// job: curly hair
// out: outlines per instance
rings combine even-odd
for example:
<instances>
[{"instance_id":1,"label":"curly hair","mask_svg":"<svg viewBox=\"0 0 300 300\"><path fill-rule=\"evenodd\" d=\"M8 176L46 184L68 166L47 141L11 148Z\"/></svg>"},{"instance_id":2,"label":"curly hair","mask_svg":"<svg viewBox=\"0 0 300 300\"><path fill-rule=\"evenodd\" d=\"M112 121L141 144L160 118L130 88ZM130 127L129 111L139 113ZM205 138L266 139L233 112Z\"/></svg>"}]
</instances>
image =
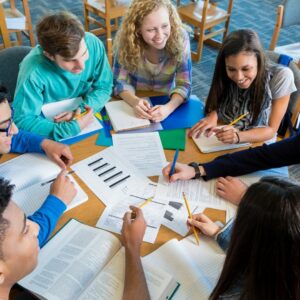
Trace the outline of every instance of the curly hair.
<instances>
[{"instance_id":1,"label":"curly hair","mask_svg":"<svg viewBox=\"0 0 300 300\"><path fill-rule=\"evenodd\" d=\"M139 32L139 30L145 17L155 10L159 9L161 7L168 9L171 29L171 33L165 48L169 56L173 57L175 61L180 62L182 58L184 37L183 30L185 28L175 8L170 0L133 0L124 17L121 25L116 35L113 48L114 55L116 55L121 66L126 68L129 72L134 73L138 68L139 58L143 56L144 50L147 46Z\"/></svg>"}]
</instances>

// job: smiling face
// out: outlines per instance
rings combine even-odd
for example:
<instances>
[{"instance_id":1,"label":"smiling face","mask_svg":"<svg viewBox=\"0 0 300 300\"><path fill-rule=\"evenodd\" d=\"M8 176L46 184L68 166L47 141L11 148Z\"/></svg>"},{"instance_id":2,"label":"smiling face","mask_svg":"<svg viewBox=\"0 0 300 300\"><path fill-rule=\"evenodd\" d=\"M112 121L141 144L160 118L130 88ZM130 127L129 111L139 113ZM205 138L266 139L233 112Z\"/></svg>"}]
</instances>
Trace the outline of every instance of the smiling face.
<instances>
[{"instance_id":1,"label":"smiling face","mask_svg":"<svg viewBox=\"0 0 300 300\"><path fill-rule=\"evenodd\" d=\"M8 137L6 133L7 132L0 132L0 155L4 154L9 152L11 148L12 137L13 135L18 133L18 129L14 123L12 123L10 127L8 133ZM0 129L7 129L11 121L12 112L7 100L4 100L4 101L0 103Z\"/></svg>"},{"instance_id":2,"label":"smiling face","mask_svg":"<svg viewBox=\"0 0 300 300\"><path fill-rule=\"evenodd\" d=\"M163 49L165 47L168 40L170 36L171 31L171 27L169 17L169 13L166 7L161 7L156 10L152 11L149 15L146 16L143 21L140 28L140 32L146 44L147 44L152 48L159 50Z\"/></svg>"},{"instance_id":3,"label":"smiling face","mask_svg":"<svg viewBox=\"0 0 300 300\"><path fill-rule=\"evenodd\" d=\"M255 79L257 75L257 58L255 54L251 52L247 52L243 51L235 55L231 55L225 58L225 62L227 75L231 80L237 84L239 88L244 89L249 88L252 83Z\"/></svg>"},{"instance_id":4,"label":"smiling face","mask_svg":"<svg viewBox=\"0 0 300 300\"><path fill-rule=\"evenodd\" d=\"M49 55L47 52L43 52L48 58L56 63L60 68L64 70L72 73L77 74L81 73L84 69L85 67L85 63L89 56L88 50L85 42L83 38L80 43L79 49L77 53L74 57L70 58L66 58L61 56L62 55L57 54L54 56Z\"/></svg>"},{"instance_id":5,"label":"smiling face","mask_svg":"<svg viewBox=\"0 0 300 300\"><path fill-rule=\"evenodd\" d=\"M9 285L13 284L31 272L36 267L39 248L37 236L39 232L39 226L35 223L27 219L22 210L12 201L10 201L2 216L8 221L8 224L5 233L4 239L2 243L2 247L3 259L0 260L0 274L4 279L6 284Z\"/></svg>"}]
</instances>

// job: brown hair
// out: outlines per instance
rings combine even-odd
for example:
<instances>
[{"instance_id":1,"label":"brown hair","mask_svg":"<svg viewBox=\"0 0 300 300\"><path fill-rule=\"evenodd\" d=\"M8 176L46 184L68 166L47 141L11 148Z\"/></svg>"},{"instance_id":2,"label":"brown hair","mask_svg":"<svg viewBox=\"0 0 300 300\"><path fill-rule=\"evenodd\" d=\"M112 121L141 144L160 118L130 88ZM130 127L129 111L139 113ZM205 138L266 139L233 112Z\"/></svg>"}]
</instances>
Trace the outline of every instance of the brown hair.
<instances>
[{"instance_id":1,"label":"brown hair","mask_svg":"<svg viewBox=\"0 0 300 300\"><path fill-rule=\"evenodd\" d=\"M228 92L229 87L232 82L227 75L225 61L226 58L232 55L236 55L241 52L253 53L257 59L257 76L249 88L252 101L250 111L252 122L254 124L259 115L264 98L265 91L266 69L266 60L264 52L258 36L254 31L246 29L242 29L233 32L228 35L224 41L217 58L213 78L212 83L206 103L205 110L206 114L218 109Z\"/></svg>"},{"instance_id":2,"label":"brown hair","mask_svg":"<svg viewBox=\"0 0 300 300\"><path fill-rule=\"evenodd\" d=\"M70 13L66 12L58 12L60 13L50 14L41 19L37 25L36 29L37 33L38 41L44 51L45 51L52 56L59 55L65 58L72 58L78 53L81 40L84 36L85 32L83 26L79 20L76 16Z\"/></svg>"}]
</instances>

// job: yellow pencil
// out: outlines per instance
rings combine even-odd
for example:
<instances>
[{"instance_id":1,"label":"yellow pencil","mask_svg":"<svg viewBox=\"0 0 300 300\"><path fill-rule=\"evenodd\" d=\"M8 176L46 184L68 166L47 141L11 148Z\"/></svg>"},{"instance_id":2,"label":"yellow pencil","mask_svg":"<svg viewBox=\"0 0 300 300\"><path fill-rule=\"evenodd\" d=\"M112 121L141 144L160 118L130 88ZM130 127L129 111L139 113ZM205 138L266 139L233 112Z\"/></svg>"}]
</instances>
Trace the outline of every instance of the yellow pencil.
<instances>
[{"instance_id":1,"label":"yellow pencil","mask_svg":"<svg viewBox=\"0 0 300 300\"><path fill-rule=\"evenodd\" d=\"M182 193L185 203L188 213L190 219L192 219L192 216L188 202L184 192L182 192ZM198 235L194 226L192 225L193 230L194 234L196 240L198 245L199 245L199 239Z\"/></svg>"},{"instance_id":2,"label":"yellow pencil","mask_svg":"<svg viewBox=\"0 0 300 300\"><path fill-rule=\"evenodd\" d=\"M145 202L144 202L137 207L142 208L153 200L153 197L151 197L147 199L146 198Z\"/></svg>"},{"instance_id":3,"label":"yellow pencil","mask_svg":"<svg viewBox=\"0 0 300 300\"><path fill-rule=\"evenodd\" d=\"M72 119L76 120L79 119L88 113L86 112L88 111L86 111L82 113L78 115L77 115Z\"/></svg>"},{"instance_id":4,"label":"yellow pencil","mask_svg":"<svg viewBox=\"0 0 300 300\"><path fill-rule=\"evenodd\" d=\"M231 126L235 124L240 120L242 119L250 113L248 112L240 116L236 119L227 125L227 126Z\"/></svg>"}]
</instances>

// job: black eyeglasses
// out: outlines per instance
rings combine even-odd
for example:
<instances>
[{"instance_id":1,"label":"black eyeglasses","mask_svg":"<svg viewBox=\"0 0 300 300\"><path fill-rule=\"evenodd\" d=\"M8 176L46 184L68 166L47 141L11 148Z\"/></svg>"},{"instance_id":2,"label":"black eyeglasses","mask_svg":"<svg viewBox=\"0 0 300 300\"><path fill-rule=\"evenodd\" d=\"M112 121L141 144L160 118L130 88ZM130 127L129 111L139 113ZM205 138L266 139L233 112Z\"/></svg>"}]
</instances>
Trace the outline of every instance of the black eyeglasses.
<instances>
[{"instance_id":1,"label":"black eyeglasses","mask_svg":"<svg viewBox=\"0 0 300 300\"><path fill-rule=\"evenodd\" d=\"M14 110L15 109L11 108L11 118L7 121L9 122L7 127L5 129L1 129L0 127L0 132L6 132L6 136L9 136L10 131L13 123L14 121L13 122L14 114Z\"/></svg>"}]
</instances>

